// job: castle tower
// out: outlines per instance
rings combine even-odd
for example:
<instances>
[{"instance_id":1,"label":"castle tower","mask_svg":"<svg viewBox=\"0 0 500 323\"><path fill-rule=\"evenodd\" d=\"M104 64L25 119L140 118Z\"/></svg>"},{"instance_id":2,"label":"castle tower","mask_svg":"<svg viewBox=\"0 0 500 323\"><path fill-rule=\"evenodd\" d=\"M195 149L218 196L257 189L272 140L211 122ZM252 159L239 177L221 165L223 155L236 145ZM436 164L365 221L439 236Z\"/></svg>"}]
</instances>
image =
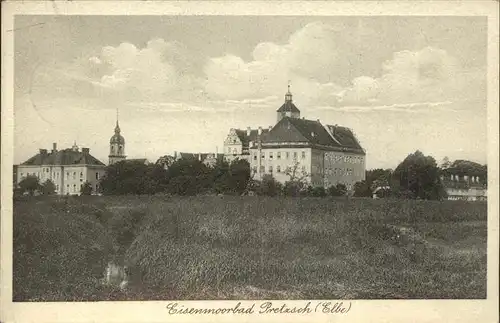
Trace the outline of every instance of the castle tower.
<instances>
[{"instance_id":1,"label":"castle tower","mask_svg":"<svg viewBox=\"0 0 500 323\"><path fill-rule=\"evenodd\" d=\"M290 85L288 85L288 91L285 95L285 102L277 111L277 122L278 122L285 117L296 118L300 118L300 110L293 104L292 99L292 95L290 91Z\"/></svg>"},{"instance_id":2,"label":"castle tower","mask_svg":"<svg viewBox=\"0 0 500 323\"><path fill-rule=\"evenodd\" d=\"M121 131L119 126L118 117L118 112L117 115L117 119L115 128L114 132L116 133L111 137L110 142L109 164L109 165L122 161L126 159L125 152L125 142L124 138L120 133Z\"/></svg>"}]
</instances>

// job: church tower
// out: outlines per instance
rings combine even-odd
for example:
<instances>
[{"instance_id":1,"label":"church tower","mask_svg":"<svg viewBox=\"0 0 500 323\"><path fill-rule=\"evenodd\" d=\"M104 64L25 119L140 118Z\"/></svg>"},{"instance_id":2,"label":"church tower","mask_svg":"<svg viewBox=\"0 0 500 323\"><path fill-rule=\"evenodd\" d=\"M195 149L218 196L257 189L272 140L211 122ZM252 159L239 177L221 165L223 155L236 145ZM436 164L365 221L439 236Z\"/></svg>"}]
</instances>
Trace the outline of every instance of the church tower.
<instances>
[{"instance_id":1,"label":"church tower","mask_svg":"<svg viewBox=\"0 0 500 323\"><path fill-rule=\"evenodd\" d=\"M292 99L292 95L290 91L290 85L288 85L288 91L285 95L285 102L277 111L277 122L278 122L285 117L296 118L300 118L300 110L293 104Z\"/></svg>"},{"instance_id":2,"label":"church tower","mask_svg":"<svg viewBox=\"0 0 500 323\"><path fill-rule=\"evenodd\" d=\"M125 142L124 138L120 133L120 129L118 119L118 112L117 114L117 118L115 130L114 129L115 134L111 137L110 142L109 164L109 165L122 161L126 159L125 152Z\"/></svg>"}]
</instances>

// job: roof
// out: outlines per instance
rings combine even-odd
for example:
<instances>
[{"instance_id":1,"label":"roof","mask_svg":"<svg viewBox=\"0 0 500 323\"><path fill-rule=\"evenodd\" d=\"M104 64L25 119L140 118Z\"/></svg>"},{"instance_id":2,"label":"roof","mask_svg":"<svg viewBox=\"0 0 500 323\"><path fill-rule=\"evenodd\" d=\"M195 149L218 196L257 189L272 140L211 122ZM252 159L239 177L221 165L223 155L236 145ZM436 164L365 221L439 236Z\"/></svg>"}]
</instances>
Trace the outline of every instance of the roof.
<instances>
[{"instance_id":1,"label":"roof","mask_svg":"<svg viewBox=\"0 0 500 323\"><path fill-rule=\"evenodd\" d=\"M279 112L293 112L300 113L300 110L294 105L292 101L287 101L276 111Z\"/></svg>"},{"instance_id":2,"label":"roof","mask_svg":"<svg viewBox=\"0 0 500 323\"><path fill-rule=\"evenodd\" d=\"M339 149L349 149L364 154L363 150L352 131L348 128L339 126L323 125L318 119L317 121L296 118L284 117L267 135L262 138L262 143L276 143L281 145L285 143L300 143L309 145L327 147Z\"/></svg>"},{"instance_id":3,"label":"roof","mask_svg":"<svg viewBox=\"0 0 500 323\"><path fill-rule=\"evenodd\" d=\"M224 154L206 153L191 153L179 152L180 158L191 159L200 159L200 154L201 156L201 161L203 161L206 159L215 155L217 155L217 159L221 160L224 158Z\"/></svg>"},{"instance_id":4,"label":"roof","mask_svg":"<svg viewBox=\"0 0 500 323\"><path fill-rule=\"evenodd\" d=\"M145 158L138 158L136 159L125 159L124 162L134 163L138 162L136 163L145 163L143 164L147 163L147 159Z\"/></svg>"},{"instance_id":5,"label":"roof","mask_svg":"<svg viewBox=\"0 0 500 323\"><path fill-rule=\"evenodd\" d=\"M41 152L30 158L20 165L83 165L91 165L104 166L106 165L88 153L84 153L83 151L79 151L73 150L68 148L68 149L61 150L54 152Z\"/></svg>"},{"instance_id":6,"label":"roof","mask_svg":"<svg viewBox=\"0 0 500 323\"><path fill-rule=\"evenodd\" d=\"M248 146L250 142L256 142L259 136L258 133L259 129L251 129L249 135L247 135L247 130L235 129L235 131L241 141L243 145L244 146ZM262 136L266 135L269 131L269 129L262 129L262 131L261 136Z\"/></svg>"}]
</instances>

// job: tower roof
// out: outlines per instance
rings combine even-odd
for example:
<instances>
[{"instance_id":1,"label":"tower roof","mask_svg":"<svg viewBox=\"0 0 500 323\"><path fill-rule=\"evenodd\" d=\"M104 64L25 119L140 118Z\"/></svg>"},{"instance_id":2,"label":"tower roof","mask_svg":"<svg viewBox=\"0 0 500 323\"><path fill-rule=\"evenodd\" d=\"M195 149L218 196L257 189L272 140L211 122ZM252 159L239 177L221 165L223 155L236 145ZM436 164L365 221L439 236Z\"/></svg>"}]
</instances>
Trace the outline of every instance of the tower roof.
<instances>
[{"instance_id":1,"label":"tower roof","mask_svg":"<svg viewBox=\"0 0 500 323\"><path fill-rule=\"evenodd\" d=\"M118 121L117 119L115 128L114 132L116 133L110 138L110 144L125 144L125 140L123 136L121 136L120 132L121 132Z\"/></svg>"},{"instance_id":2,"label":"tower roof","mask_svg":"<svg viewBox=\"0 0 500 323\"><path fill-rule=\"evenodd\" d=\"M279 112L291 112L300 113L300 110L293 104L292 99L292 94L290 91L290 85L288 85L288 90L286 94L285 95L285 103L276 111Z\"/></svg>"}]
</instances>

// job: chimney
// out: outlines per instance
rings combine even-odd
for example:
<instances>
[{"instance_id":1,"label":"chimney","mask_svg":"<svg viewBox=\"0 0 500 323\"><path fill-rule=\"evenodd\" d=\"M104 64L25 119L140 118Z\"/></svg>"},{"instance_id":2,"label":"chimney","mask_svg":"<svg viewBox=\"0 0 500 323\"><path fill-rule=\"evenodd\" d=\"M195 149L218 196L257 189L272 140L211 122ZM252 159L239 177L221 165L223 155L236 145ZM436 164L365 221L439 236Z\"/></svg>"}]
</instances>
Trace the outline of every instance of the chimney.
<instances>
[{"instance_id":1,"label":"chimney","mask_svg":"<svg viewBox=\"0 0 500 323\"><path fill-rule=\"evenodd\" d=\"M201 153L199 153L198 156L199 161L202 161Z\"/></svg>"},{"instance_id":2,"label":"chimney","mask_svg":"<svg viewBox=\"0 0 500 323\"><path fill-rule=\"evenodd\" d=\"M91 149L87 148L82 148L82 153L85 155L89 155L89 150Z\"/></svg>"},{"instance_id":3,"label":"chimney","mask_svg":"<svg viewBox=\"0 0 500 323\"><path fill-rule=\"evenodd\" d=\"M251 129L250 127L249 127L247 127L247 133L246 131L248 137L249 135L250 137Z\"/></svg>"},{"instance_id":4,"label":"chimney","mask_svg":"<svg viewBox=\"0 0 500 323\"><path fill-rule=\"evenodd\" d=\"M262 133L262 128L260 125L258 128L258 135L260 136Z\"/></svg>"},{"instance_id":5,"label":"chimney","mask_svg":"<svg viewBox=\"0 0 500 323\"><path fill-rule=\"evenodd\" d=\"M58 152L57 151L57 143L54 142L53 144L52 153Z\"/></svg>"}]
</instances>

